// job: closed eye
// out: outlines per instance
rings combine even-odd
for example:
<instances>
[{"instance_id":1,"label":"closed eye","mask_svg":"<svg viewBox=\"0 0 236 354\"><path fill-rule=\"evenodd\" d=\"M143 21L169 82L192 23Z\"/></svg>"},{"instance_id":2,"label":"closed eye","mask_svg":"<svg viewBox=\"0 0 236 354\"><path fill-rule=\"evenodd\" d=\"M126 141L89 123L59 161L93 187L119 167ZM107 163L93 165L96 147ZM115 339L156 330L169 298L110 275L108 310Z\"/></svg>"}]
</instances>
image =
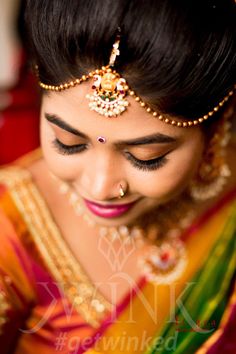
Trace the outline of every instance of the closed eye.
<instances>
[{"instance_id":1,"label":"closed eye","mask_svg":"<svg viewBox=\"0 0 236 354\"><path fill-rule=\"evenodd\" d=\"M53 146L57 151L58 152L63 155L71 155L82 152L87 149L87 144L86 144L67 145L63 143L58 139L57 138L52 142Z\"/></svg>"},{"instance_id":2,"label":"closed eye","mask_svg":"<svg viewBox=\"0 0 236 354\"><path fill-rule=\"evenodd\" d=\"M125 154L126 159L136 168L143 171L153 171L158 169L165 165L168 160L166 156L169 152L163 155L153 159L148 160L144 160L138 159L129 152L125 150L124 156ZM59 153L63 155L71 155L83 152L83 151L87 150L88 146L87 144L86 144L67 145L63 143L57 138L52 141L53 146L56 150Z\"/></svg>"},{"instance_id":3,"label":"closed eye","mask_svg":"<svg viewBox=\"0 0 236 354\"><path fill-rule=\"evenodd\" d=\"M147 160L142 160L138 159L131 154L131 153L126 151L125 154L126 157L128 161L130 161L133 166L141 170L146 171L153 171L158 169L165 165L168 160L166 157L166 156L169 152L159 157L153 159Z\"/></svg>"}]
</instances>

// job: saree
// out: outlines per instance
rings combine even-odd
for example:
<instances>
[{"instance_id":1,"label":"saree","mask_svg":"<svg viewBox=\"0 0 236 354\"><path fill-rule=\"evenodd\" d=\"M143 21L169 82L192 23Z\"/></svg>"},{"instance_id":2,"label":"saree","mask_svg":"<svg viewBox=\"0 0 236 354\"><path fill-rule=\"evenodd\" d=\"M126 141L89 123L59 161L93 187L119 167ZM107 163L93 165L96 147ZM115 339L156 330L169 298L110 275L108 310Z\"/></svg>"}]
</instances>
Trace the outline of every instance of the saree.
<instances>
[{"instance_id":1,"label":"saree","mask_svg":"<svg viewBox=\"0 0 236 354\"><path fill-rule=\"evenodd\" d=\"M188 228L183 235L188 255L188 265L180 278L169 284L155 284L147 281L142 277L134 284L130 284L130 291L118 304L110 304L91 281L65 241L44 199L27 169L16 164L0 170L0 352L17 354L64 353L139 353L152 354L156 353L199 354L236 353L233 329L236 323L236 296L234 283L235 263L236 203L236 190L230 191L213 207L205 213Z\"/></svg>"}]
</instances>

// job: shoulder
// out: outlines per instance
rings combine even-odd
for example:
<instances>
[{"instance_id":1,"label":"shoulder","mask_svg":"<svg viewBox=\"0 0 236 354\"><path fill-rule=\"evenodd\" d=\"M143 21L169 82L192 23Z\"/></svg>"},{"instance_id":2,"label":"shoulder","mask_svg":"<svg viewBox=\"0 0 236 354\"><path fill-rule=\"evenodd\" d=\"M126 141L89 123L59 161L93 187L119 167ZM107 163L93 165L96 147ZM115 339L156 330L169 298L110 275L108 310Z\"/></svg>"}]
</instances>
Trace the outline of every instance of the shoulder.
<instances>
[{"instance_id":1,"label":"shoulder","mask_svg":"<svg viewBox=\"0 0 236 354\"><path fill-rule=\"evenodd\" d=\"M17 185L22 184L30 180L31 179L31 175L29 171L29 167L41 158L42 154L40 149L31 152L23 156L11 164L0 167L0 198L4 188L9 190L9 192L13 192L13 189L17 188Z\"/></svg>"},{"instance_id":2,"label":"shoulder","mask_svg":"<svg viewBox=\"0 0 236 354\"><path fill-rule=\"evenodd\" d=\"M33 271L30 257L23 244L22 238L27 237L28 230L21 217L16 205L20 187L26 182L29 177L27 171L17 166L8 166L8 167L0 169L0 243L0 289L2 288L3 293L14 295L16 293L22 294L24 299L28 298L32 300L34 291L33 288ZM12 296L16 299L16 295Z\"/></svg>"},{"instance_id":3,"label":"shoulder","mask_svg":"<svg viewBox=\"0 0 236 354\"><path fill-rule=\"evenodd\" d=\"M11 165L0 169L0 209L1 213L5 215L17 229L19 225L20 215L18 211L18 205L20 201L20 194L24 191L24 186L29 182L30 176L28 172L20 167L13 165ZM2 217L0 221L0 226L4 222ZM0 235L2 230L4 230L2 226L0 229Z\"/></svg>"},{"instance_id":4,"label":"shoulder","mask_svg":"<svg viewBox=\"0 0 236 354\"><path fill-rule=\"evenodd\" d=\"M14 220L10 217L6 211L0 208L0 240L1 244L0 249L0 287L9 284L3 279L11 280L11 283L14 284L14 288L19 290L24 295L32 293L32 286L34 282L33 269L33 264L28 253L25 248L21 241L22 233L26 236L26 231L22 226L20 220Z\"/></svg>"},{"instance_id":5,"label":"shoulder","mask_svg":"<svg viewBox=\"0 0 236 354\"><path fill-rule=\"evenodd\" d=\"M33 183L31 174L29 170L30 166L41 157L41 150L39 149L28 154L23 156L11 164L0 167L0 207L13 223L17 225L20 214L19 212L22 208L22 204L26 202L26 199L30 202L29 198L30 192L29 194L30 187ZM26 198L26 193L28 197Z\"/></svg>"},{"instance_id":6,"label":"shoulder","mask_svg":"<svg viewBox=\"0 0 236 354\"><path fill-rule=\"evenodd\" d=\"M7 333L7 328L12 330L15 325L19 325L28 315L29 308L31 308L36 302L37 296L32 264L16 232L14 225L5 213L0 208L0 240L1 244L0 249L0 319L0 345L3 340L6 346L5 340L8 338Z\"/></svg>"}]
</instances>

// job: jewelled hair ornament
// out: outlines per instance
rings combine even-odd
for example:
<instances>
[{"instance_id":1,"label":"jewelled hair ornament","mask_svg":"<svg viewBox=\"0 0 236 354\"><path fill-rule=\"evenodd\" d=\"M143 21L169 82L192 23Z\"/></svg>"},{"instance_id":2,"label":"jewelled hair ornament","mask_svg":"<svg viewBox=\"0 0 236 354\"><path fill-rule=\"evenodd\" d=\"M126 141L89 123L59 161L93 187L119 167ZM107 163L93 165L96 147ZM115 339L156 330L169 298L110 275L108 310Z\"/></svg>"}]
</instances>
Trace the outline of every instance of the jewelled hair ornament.
<instances>
[{"instance_id":1,"label":"jewelled hair ornament","mask_svg":"<svg viewBox=\"0 0 236 354\"><path fill-rule=\"evenodd\" d=\"M155 111L137 95L134 91L130 89L125 79L120 76L113 68L117 57L120 53L119 49L120 39L120 35L118 35L113 47L108 65L94 71L90 71L88 75L84 75L80 78L57 86L45 84L39 80L39 84L42 89L46 90L59 92L76 86L92 78L93 79L93 83L92 87L93 93L86 95L89 101L89 108L101 115L112 118L121 114L128 108L129 102L125 99L128 94L145 109L147 113L152 114L152 116L167 124L179 127L188 127L195 126L207 120L215 114L229 99L233 95L236 88L236 84L229 92L213 109L201 117L194 120L175 120L164 114L161 114ZM36 74L39 79L39 69L37 65L35 67Z\"/></svg>"},{"instance_id":2,"label":"jewelled hair ornament","mask_svg":"<svg viewBox=\"0 0 236 354\"><path fill-rule=\"evenodd\" d=\"M95 93L86 95L90 102L89 104L89 108L104 116L109 117L115 117L119 115L126 110L126 108L129 104L125 97L127 93L128 89L125 79L121 78L119 74L114 70L109 67L103 67L101 71L97 74L93 76L93 84L92 88Z\"/></svg>"},{"instance_id":3,"label":"jewelled hair ornament","mask_svg":"<svg viewBox=\"0 0 236 354\"><path fill-rule=\"evenodd\" d=\"M109 117L115 117L125 111L129 103L125 98L126 95L129 88L127 84L125 79L121 77L116 71L112 69L114 65L116 58L120 53L119 49L120 37L119 35L114 43L112 52L110 58L109 65L105 67L93 76L93 84L92 89L94 90L93 94L89 94L85 97L90 100L89 107L90 109L95 111L100 114Z\"/></svg>"}]
</instances>

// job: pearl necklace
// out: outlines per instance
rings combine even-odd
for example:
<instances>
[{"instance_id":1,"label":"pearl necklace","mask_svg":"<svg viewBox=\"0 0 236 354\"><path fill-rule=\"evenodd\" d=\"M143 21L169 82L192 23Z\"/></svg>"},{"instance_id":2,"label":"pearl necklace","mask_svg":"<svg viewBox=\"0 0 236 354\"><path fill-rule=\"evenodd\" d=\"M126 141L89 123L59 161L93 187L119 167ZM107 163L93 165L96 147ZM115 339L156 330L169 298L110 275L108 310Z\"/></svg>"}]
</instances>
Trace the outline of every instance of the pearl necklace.
<instances>
[{"instance_id":1,"label":"pearl necklace","mask_svg":"<svg viewBox=\"0 0 236 354\"><path fill-rule=\"evenodd\" d=\"M131 246L135 249L142 248L144 249L142 256L138 257L137 264L139 266L141 274L149 281L161 284L167 284L172 282L180 277L187 265L187 254L184 243L180 238L182 233L192 222L195 216L193 209L193 202L186 198L178 200L179 207L174 200L167 205L158 207L155 213L148 214L141 226L128 226L124 225L117 227L107 227L101 226L99 230L100 241L104 240L109 242L108 247L112 248L114 243L119 241L124 255L128 257L128 252L125 251L125 247L129 244L129 250ZM70 185L59 180L60 184L59 190L61 194L66 195L70 204L73 208L75 213L84 219L90 227L96 226L96 224L86 213L80 202L79 196ZM101 250L107 258L107 248L105 252ZM181 215L185 215L184 219Z\"/></svg>"}]
</instances>

